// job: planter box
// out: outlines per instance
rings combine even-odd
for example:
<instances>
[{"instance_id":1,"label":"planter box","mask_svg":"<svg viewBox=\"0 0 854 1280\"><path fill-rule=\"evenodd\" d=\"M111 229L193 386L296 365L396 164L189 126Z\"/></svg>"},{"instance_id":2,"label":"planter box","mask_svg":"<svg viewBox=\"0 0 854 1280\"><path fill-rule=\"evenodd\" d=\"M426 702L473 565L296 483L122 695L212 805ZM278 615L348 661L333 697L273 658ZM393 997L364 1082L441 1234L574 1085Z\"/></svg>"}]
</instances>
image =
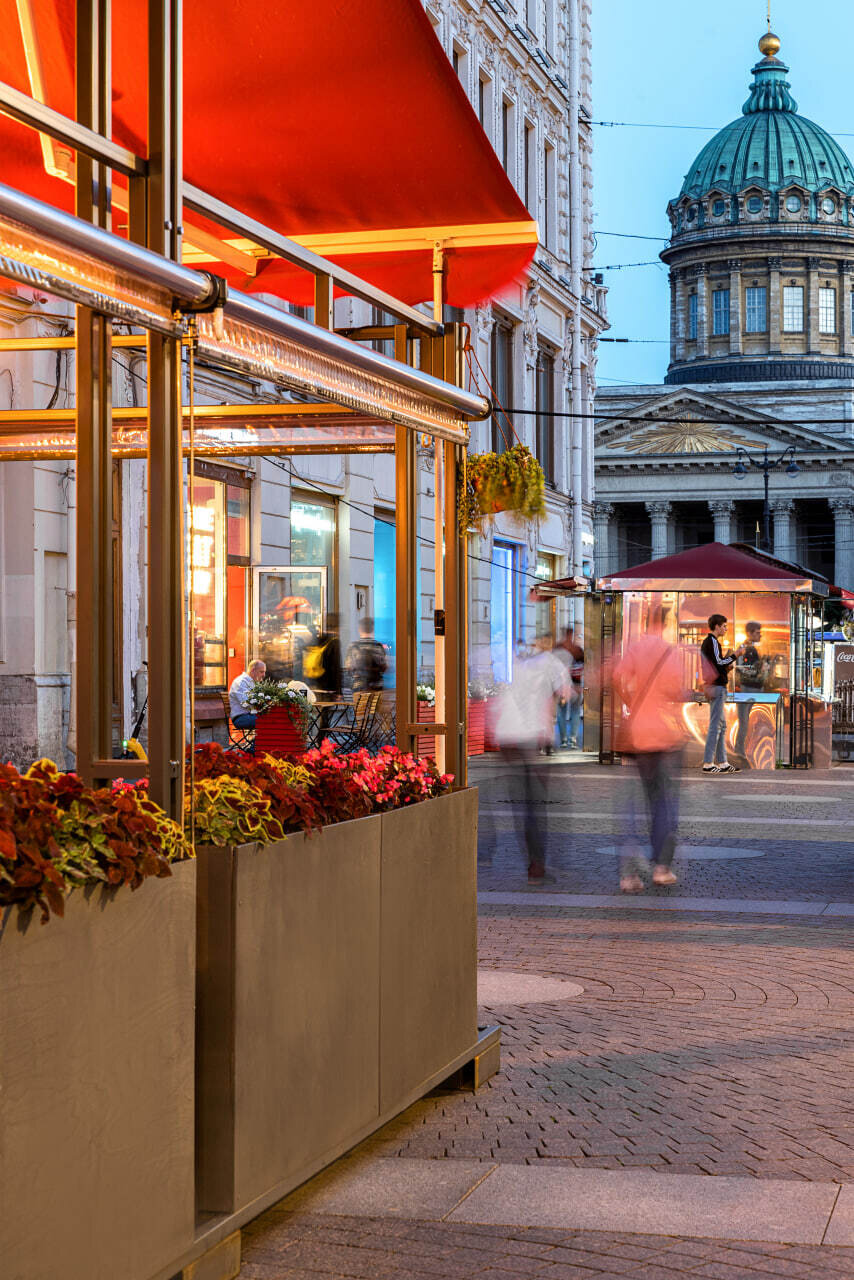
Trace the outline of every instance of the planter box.
<instances>
[{"instance_id":1,"label":"planter box","mask_svg":"<svg viewBox=\"0 0 854 1280\"><path fill-rule=\"evenodd\" d=\"M469 699L467 705L468 711L467 744L468 756L483 754L485 747L486 711L486 699Z\"/></svg>"},{"instance_id":2,"label":"planter box","mask_svg":"<svg viewBox=\"0 0 854 1280\"><path fill-rule=\"evenodd\" d=\"M497 720L499 704L499 698L491 698L486 701L485 712L484 745L485 752L498 752L500 748L495 736L495 725Z\"/></svg>"},{"instance_id":3,"label":"planter box","mask_svg":"<svg viewBox=\"0 0 854 1280\"><path fill-rule=\"evenodd\" d=\"M378 1023L381 818L372 817L331 827L310 838L299 833L273 845L199 849L198 1028L198 1209L231 1213L308 1166L313 1157L347 1140L378 1109Z\"/></svg>"},{"instance_id":4,"label":"planter box","mask_svg":"<svg viewBox=\"0 0 854 1280\"><path fill-rule=\"evenodd\" d=\"M384 1114L421 1093L429 1078L477 1040L477 937L476 900L477 791L465 790L382 815L381 1003L380 1024L380 1109Z\"/></svg>"},{"instance_id":5,"label":"planter box","mask_svg":"<svg viewBox=\"0 0 854 1280\"><path fill-rule=\"evenodd\" d=\"M420 735L416 741L416 754L420 757L435 757L435 737L431 735ZM435 723L435 705L419 700L417 704L417 723Z\"/></svg>"},{"instance_id":6,"label":"planter box","mask_svg":"<svg viewBox=\"0 0 854 1280\"><path fill-rule=\"evenodd\" d=\"M255 733L255 751L257 756L268 754L279 756L302 754L306 748L305 736L298 717L287 707L274 707L257 717Z\"/></svg>"},{"instance_id":7,"label":"planter box","mask_svg":"<svg viewBox=\"0 0 854 1280\"><path fill-rule=\"evenodd\" d=\"M172 878L147 880L139 889L75 891L66 903L66 915L41 927L36 916L23 933L12 913L0 940L0 1270L8 1280L52 1280L53 1276L93 1280L148 1280L191 1245L195 1230L193 1194L193 1118L195 862L174 865Z\"/></svg>"},{"instance_id":8,"label":"planter box","mask_svg":"<svg viewBox=\"0 0 854 1280\"><path fill-rule=\"evenodd\" d=\"M229 1214L273 1202L332 1161L473 1056L478 1039L476 1011L476 792L462 792L385 815L332 826L312 838L296 835L274 845L199 850L198 1025L198 1209Z\"/></svg>"}]
</instances>

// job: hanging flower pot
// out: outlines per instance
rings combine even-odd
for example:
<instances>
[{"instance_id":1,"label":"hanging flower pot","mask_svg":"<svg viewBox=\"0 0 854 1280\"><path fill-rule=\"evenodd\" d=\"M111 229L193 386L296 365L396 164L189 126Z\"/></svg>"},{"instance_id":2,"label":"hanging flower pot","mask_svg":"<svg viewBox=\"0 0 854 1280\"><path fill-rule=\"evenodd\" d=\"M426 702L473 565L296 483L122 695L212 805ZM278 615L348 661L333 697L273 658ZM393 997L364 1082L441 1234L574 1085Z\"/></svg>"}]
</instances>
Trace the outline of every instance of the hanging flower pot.
<instances>
[{"instance_id":1,"label":"hanging flower pot","mask_svg":"<svg viewBox=\"0 0 854 1280\"><path fill-rule=\"evenodd\" d=\"M471 454L467 460L465 488L461 490L459 497L459 517L461 528L482 531L484 522L502 511L511 513L524 523L545 516L545 477L539 462L524 445L516 444L502 453Z\"/></svg>"}]
</instances>

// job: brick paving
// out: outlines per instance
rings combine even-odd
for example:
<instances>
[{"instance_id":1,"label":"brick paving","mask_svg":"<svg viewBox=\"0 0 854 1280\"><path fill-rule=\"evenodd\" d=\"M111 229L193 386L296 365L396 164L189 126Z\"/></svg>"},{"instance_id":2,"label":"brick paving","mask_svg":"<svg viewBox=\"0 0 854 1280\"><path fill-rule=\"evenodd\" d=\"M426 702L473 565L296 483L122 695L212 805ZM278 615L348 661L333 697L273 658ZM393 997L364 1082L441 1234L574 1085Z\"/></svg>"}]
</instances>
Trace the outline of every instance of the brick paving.
<instances>
[{"instance_id":1,"label":"brick paving","mask_svg":"<svg viewBox=\"0 0 854 1280\"><path fill-rule=\"evenodd\" d=\"M474 1160L583 1169L650 1169L669 1174L733 1175L836 1183L854 1182L854 1118L850 1098L854 1048L854 985L850 923L840 919L660 913L537 906L480 908L480 966L564 978L585 988L572 1000L488 1009L483 1016L502 1025L502 1070L478 1094L438 1092L419 1102L359 1148L361 1155ZM772 1245L579 1231L552 1231L317 1215L275 1208L258 1219L244 1235L245 1280L299 1280L303 1277L463 1277L467 1276L640 1277L651 1280L854 1276L854 1248ZM851 847L841 843L775 841L772 831L762 845L768 856L743 863L686 863L681 893L698 893L699 883L684 884L693 874L721 884L721 896L749 896L744 877L757 875L756 896L794 898L835 896L850 879ZM497 832L492 869L481 869L480 887L505 887L519 867L507 833ZM574 891L613 893L613 863L587 858L588 883L571 885ZM584 784L593 797L616 784L591 777ZM809 787L798 804L809 812Z\"/></svg>"}]
</instances>

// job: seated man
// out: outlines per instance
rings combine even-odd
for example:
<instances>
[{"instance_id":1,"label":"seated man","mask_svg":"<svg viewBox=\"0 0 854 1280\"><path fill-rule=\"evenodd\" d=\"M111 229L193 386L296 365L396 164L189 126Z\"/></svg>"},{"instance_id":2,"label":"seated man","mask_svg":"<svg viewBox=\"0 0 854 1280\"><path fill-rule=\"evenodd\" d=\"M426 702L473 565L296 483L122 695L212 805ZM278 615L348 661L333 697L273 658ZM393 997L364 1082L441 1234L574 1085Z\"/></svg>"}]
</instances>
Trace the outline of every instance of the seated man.
<instances>
[{"instance_id":1,"label":"seated man","mask_svg":"<svg viewBox=\"0 0 854 1280\"><path fill-rule=\"evenodd\" d=\"M230 687L229 696L230 716L235 727L242 729L254 729L256 724L256 715L247 709L245 701L247 695L255 683L261 681L266 673L266 664L260 660L254 660L249 665L248 670L235 678Z\"/></svg>"}]
</instances>

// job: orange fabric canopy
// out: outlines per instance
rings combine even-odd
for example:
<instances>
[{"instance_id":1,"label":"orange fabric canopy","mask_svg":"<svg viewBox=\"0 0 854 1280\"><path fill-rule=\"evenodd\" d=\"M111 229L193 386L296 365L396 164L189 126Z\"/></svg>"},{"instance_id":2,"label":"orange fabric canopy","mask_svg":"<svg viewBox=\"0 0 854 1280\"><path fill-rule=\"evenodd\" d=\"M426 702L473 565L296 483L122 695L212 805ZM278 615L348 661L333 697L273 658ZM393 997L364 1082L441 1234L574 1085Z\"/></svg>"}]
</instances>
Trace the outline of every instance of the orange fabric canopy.
<instances>
[{"instance_id":1,"label":"orange fabric canopy","mask_svg":"<svg viewBox=\"0 0 854 1280\"><path fill-rule=\"evenodd\" d=\"M240 0L184 0L184 172L187 181L290 238L312 237L307 246L409 304L432 298L432 237L437 228L446 244L446 302L462 307L496 294L522 276L535 250L535 228L492 148L418 0L381 4L374 0L274 0L263 6ZM33 19L34 39L25 40L15 0L0 0L4 37L0 51L0 79L73 117L74 0L22 0ZM146 8L144 0L113 0L114 139L141 155L146 155ZM3 180L67 210L73 207L73 185L47 173L38 134L0 115ZM311 277L279 260L261 260L254 278L242 272L240 252L231 254L225 273L236 285L310 302ZM184 220L190 251L194 227L212 227L191 211ZM42 88L33 82L34 66L41 69Z\"/></svg>"}]
</instances>

